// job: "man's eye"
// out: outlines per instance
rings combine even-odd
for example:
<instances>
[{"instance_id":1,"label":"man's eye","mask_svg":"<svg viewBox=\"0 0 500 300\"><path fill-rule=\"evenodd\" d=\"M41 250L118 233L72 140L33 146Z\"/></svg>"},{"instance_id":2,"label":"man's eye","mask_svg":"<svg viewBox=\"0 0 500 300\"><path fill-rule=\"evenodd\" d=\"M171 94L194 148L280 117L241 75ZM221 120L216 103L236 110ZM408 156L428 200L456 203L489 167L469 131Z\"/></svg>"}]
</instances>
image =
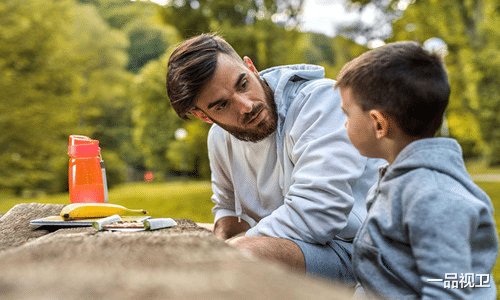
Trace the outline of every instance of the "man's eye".
<instances>
[{"instance_id":1,"label":"man's eye","mask_svg":"<svg viewBox=\"0 0 500 300\"><path fill-rule=\"evenodd\" d=\"M217 111L224 110L222 109L226 108L227 104L227 101L223 101L225 102L221 102L215 109Z\"/></svg>"}]
</instances>

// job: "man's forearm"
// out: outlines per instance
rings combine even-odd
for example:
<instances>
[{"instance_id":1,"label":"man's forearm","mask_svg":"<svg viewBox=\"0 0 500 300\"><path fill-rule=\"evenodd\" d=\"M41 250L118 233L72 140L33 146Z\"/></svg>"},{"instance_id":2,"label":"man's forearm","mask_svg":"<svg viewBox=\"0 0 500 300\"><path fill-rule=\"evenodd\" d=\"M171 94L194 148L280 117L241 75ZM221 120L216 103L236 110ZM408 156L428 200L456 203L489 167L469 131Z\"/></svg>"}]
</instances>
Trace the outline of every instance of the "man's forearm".
<instances>
[{"instance_id":1,"label":"man's forearm","mask_svg":"<svg viewBox=\"0 0 500 300\"><path fill-rule=\"evenodd\" d=\"M215 223L214 228L214 233L217 238L225 240L244 232L250 228L250 225L245 221L233 216L228 216L220 219Z\"/></svg>"}]
</instances>

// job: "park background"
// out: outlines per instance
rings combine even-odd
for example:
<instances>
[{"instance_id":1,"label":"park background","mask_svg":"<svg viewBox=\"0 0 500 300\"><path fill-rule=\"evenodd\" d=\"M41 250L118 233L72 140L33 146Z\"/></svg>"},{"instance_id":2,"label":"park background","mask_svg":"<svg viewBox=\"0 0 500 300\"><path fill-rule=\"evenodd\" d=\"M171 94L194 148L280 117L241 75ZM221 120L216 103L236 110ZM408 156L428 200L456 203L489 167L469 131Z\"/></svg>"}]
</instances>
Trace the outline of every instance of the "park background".
<instances>
[{"instance_id":1,"label":"park background","mask_svg":"<svg viewBox=\"0 0 500 300\"><path fill-rule=\"evenodd\" d=\"M68 203L67 184L67 139L70 134L82 134L99 140L107 171L111 202L149 210L153 216L185 218L200 222L211 222L210 179L206 145L207 125L201 122L180 120L170 106L165 87L166 62L174 46L186 38L204 32L218 32L232 44L238 53L251 57L259 70L280 64L309 63L324 66L328 77L334 78L344 63L369 49L391 41L414 40L422 43L433 36L444 40L447 46L446 64L452 89L445 125L439 134L456 138L462 146L468 169L476 181L491 197L495 207L500 207L500 71L500 17L500 2L493 0L358 0L181 0L163 1L162 5L148 1L106 0L3 0L0 7L0 215L20 202ZM305 1L315 1L320 5L335 2L353 17L336 24L332 35L303 31L302 16ZM500 268L497 264L495 271L496 280L500 283ZM496 210L497 227L500 222L500 215ZM145 181L145 174L154 175ZM339 14L332 11L332 19Z\"/></svg>"}]
</instances>

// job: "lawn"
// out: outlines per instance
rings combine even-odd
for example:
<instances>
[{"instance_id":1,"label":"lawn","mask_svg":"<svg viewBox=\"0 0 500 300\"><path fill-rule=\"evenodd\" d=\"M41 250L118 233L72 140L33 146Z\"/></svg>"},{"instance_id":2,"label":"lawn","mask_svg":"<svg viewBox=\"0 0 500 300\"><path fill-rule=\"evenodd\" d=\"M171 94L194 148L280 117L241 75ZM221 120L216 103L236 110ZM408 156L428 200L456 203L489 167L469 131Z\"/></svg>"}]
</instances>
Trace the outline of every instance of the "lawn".
<instances>
[{"instance_id":1,"label":"lawn","mask_svg":"<svg viewBox=\"0 0 500 300\"><path fill-rule=\"evenodd\" d=\"M467 171L471 174L475 175L476 174L500 174L500 166L496 166L492 167L493 166L488 166L486 162L483 160L470 160L466 162Z\"/></svg>"},{"instance_id":2,"label":"lawn","mask_svg":"<svg viewBox=\"0 0 500 300\"><path fill-rule=\"evenodd\" d=\"M190 219L197 222L213 222L213 217L211 211L213 204L210 199L211 195L211 189L210 182L206 181L178 181L167 183L135 183L120 185L110 190L109 195L109 202L126 206L127 208L143 209L147 210L149 215L156 217L166 217ZM33 199L12 198L5 200L0 200L0 214L7 212L14 204L34 202L43 203L69 204L68 193L49 196Z\"/></svg>"},{"instance_id":3,"label":"lawn","mask_svg":"<svg viewBox=\"0 0 500 300\"><path fill-rule=\"evenodd\" d=\"M213 222L213 217L211 211L213 204L210 199L211 193L210 183L207 181L179 181L167 183L139 183L127 184L115 187L110 192L109 196L110 202L123 205L129 208L139 208L148 210L149 214L154 217L169 217L190 219L197 222ZM3 214L16 204L25 202L52 203L67 204L69 202L67 193L56 195L33 199L27 199L15 198L4 200L0 200L0 214ZM500 228L500 182L478 182L478 184L490 197L495 208L495 217L498 233ZM497 287L500 286L500 263L497 262L493 272ZM500 300L500 290L498 294Z\"/></svg>"}]
</instances>

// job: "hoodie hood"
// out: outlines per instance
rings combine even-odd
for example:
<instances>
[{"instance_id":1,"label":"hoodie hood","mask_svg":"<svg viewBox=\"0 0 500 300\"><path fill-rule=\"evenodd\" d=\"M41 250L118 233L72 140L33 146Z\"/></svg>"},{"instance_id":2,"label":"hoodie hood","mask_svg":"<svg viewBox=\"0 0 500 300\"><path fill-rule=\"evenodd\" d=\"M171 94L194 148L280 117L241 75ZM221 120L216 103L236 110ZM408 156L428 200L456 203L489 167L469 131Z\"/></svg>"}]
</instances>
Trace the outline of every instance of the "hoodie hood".
<instances>
[{"instance_id":1,"label":"hoodie hood","mask_svg":"<svg viewBox=\"0 0 500 300\"><path fill-rule=\"evenodd\" d=\"M366 289L384 299L495 299L496 287L491 283L490 288L466 289L444 289L430 279L434 278L442 280L443 272L459 272L477 274L490 274L498 255L498 237L493 216L493 206L487 195L476 186L466 171L463 161L461 148L455 140L447 138L427 138L412 142L401 151L392 164L386 167L375 192L371 192L368 214L354 241L352 258L353 269L357 279Z\"/></svg>"},{"instance_id":2,"label":"hoodie hood","mask_svg":"<svg viewBox=\"0 0 500 300\"><path fill-rule=\"evenodd\" d=\"M267 83L274 92L274 98L276 105L278 117L278 133L282 133L283 124L289 108L290 107L295 94L300 87L297 82L324 78L325 73L323 67L305 64L299 64L295 65L279 66L263 70L260 74L261 76Z\"/></svg>"},{"instance_id":3,"label":"hoodie hood","mask_svg":"<svg viewBox=\"0 0 500 300\"><path fill-rule=\"evenodd\" d=\"M285 120L288 110L292 104L296 94L300 89L302 85L300 82L304 82L311 80L324 78L324 68L316 65L300 64L296 65L290 65L273 67L260 72L261 78L265 80L273 92L274 99L276 106L278 117L276 135L276 145L278 153L283 153L283 142L282 137ZM235 200L235 212L239 219L244 217L242 205L238 197ZM279 175L279 185L283 189L283 177ZM281 166L282 162L282 155L278 154L278 162ZM249 220L245 220L253 226L255 222Z\"/></svg>"},{"instance_id":4,"label":"hoodie hood","mask_svg":"<svg viewBox=\"0 0 500 300\"><path fill-rule=\"evenodd\" d=\"M484 201L490 198L479 188L475 185L465 168L460 145L454 139L446 138L428 138L418 140L413 142L408 145L401 151L392 164L388 166L384 175L384 180L390 180L403 174L411 170L419 168L424 168L448 175L465 187L471 194Z\"/></svg>"}]
</instances>

